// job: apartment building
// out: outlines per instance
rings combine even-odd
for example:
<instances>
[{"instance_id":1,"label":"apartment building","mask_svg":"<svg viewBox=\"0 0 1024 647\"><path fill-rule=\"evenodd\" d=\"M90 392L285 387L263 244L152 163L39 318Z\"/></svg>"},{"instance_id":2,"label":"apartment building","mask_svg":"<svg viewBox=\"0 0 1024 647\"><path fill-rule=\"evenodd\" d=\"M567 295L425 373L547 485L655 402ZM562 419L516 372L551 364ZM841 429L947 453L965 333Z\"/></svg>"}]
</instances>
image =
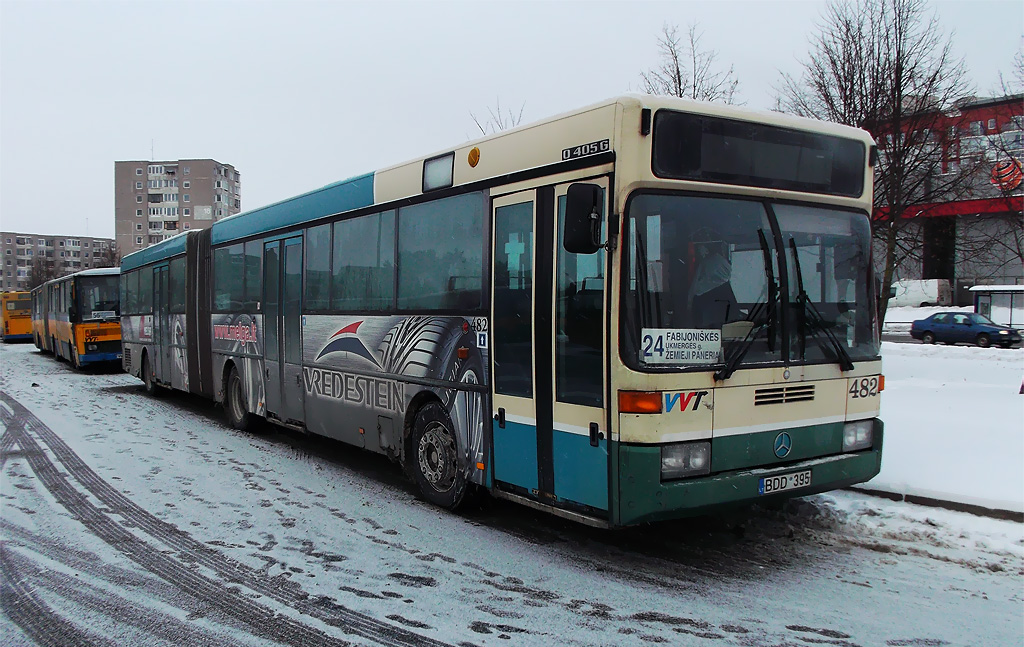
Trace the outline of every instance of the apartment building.
<instances>
[{"instance_id":1,"label":"apartment building","mask_svg":"<svg viewBox=\"0 0 1024 647\"><path fill-rule=\"evenodd\" d=\"M66 274L97 267L107 267L112 265L114 240L108 238L60 236L11 232L0 232L0 266L2 270L0 277L0 291L26 290L31 267L34 261L41 256L58 274Z\"/></svg>"},{"instance_id":2,"label":"apartment building","mask_svg":"<svg viewBox=\"0 0 1024 647\"><path fill-rule=\"evenodd\" d=\"M208 228L213 222L241 211L240 174L233 166L210 159L186 159L173 161L152 161L140 160L115 162L115 237L123 256L187 230Z\"/></svg>"}]
</instances>

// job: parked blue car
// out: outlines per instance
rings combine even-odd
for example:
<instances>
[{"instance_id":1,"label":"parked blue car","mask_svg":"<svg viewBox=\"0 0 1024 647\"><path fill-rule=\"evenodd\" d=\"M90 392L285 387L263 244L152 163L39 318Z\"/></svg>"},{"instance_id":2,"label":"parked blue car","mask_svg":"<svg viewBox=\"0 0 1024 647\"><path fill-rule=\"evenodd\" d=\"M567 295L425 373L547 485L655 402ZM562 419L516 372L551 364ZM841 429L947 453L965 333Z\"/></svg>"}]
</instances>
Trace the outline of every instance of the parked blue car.
<instances>
[{"instance_id":1,"label":"parked blue car","mask_svg":"<svg viewBox=\"0 0 1024 647\"><path fill-rule=\"evenodd\" d=\"M918 339L927 344L938 342L949 344L970 343L984 348L994 344L1006 348L1022 342L1021 333L1014 329L996 324L985 316L976 313L946 312L935 314L927 318L913 321L910 333L914 339Z\"/></svg>"}]
</instances>

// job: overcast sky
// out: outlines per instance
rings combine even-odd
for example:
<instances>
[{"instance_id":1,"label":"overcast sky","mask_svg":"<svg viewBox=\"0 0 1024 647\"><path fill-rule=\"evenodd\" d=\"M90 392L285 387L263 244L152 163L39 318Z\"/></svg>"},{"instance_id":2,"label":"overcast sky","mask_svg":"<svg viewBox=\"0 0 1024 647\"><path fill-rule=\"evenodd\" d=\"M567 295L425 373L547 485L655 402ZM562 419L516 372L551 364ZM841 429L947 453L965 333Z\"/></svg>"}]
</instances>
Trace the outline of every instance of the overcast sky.
<instances>
[{"instance_id":1,"label":"overcast sky","mask_svg":"<svg viewBox=\"0 0 1024 647\"><path fill-rule=\"evenodd\" d=\"M30 233L113 236L113 173L115 160L209 158L234 165L242 175L242 210L250 210L348 177L457 145L480 134L470 114L485 120L496 102L521 114L525 123L639 88L639 72L658 65L657 38L663 24L678 25L682 34L693 21L704 31L703 47L717 51L721 65L734 65L739 82L738 97L748 108L769 109L780 71L795 73L825 4L818 0L719 2L294 2L58 2L0 0L0 229ZM1019 1L946 1L931 4L966 62L978 95L994 95L1000 71L1008 74L1024 33L1024 12Z\"/></svg>"}]
</instances>

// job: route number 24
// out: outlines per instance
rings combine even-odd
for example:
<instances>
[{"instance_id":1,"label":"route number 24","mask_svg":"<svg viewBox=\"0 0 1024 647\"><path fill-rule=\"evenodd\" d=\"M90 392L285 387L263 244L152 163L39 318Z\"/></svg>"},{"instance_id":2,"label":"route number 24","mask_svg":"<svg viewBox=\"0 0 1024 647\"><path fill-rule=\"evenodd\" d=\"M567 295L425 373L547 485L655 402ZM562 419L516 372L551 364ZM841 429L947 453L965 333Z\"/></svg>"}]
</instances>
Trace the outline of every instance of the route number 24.
<instances>
[{"instance_id":1,"label":"route number 24","mask_svg":"<svg viewBox=\"0 0 1024 647\"><path fill-rule=\"evenodd\" d=\"M850 386L849 393L852 398L863 398L877 396L879 392L879 378L876 376L869 378L862 378L859 380L854 380Z\"/></svg>"}]
</instances>

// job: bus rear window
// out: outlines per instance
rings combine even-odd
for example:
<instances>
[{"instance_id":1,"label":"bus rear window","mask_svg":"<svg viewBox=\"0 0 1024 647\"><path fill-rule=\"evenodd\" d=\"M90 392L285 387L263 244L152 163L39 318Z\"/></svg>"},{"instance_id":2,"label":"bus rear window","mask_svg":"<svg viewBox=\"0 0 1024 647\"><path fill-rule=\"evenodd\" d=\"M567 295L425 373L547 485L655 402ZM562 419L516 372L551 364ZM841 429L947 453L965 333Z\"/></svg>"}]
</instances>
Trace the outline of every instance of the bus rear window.
<instances>
[{"instance_id":1,"label":"bus rear window","mask_svg":"<svg viewBox=\"0 0 1024 647\"><path fill-rule=\"evenodd\" d=\"M861 196L864 186L866 148L862 142L826 135L716 117L661 110L655 115L652 169L658 177L770 188L855 197Z\"/></svg>"}]
</instances>

